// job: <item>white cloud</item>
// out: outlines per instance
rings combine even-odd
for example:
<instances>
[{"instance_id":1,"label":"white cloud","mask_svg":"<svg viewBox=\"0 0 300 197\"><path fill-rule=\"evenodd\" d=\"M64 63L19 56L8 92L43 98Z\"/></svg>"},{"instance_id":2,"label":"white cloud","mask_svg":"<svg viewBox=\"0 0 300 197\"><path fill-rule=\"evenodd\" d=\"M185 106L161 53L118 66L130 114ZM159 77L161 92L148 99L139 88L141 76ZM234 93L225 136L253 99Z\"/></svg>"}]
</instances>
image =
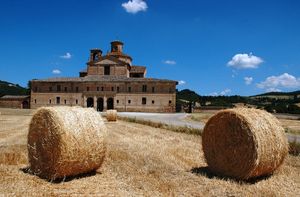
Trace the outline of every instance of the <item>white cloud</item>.
<instances>
[{"instance_id":1,"label":"white cloud","mask_svg":"<svg viewBox=\"0 0 300 197\"><path fill-rule=\"evenodd\" d=\"M72 57L72 55L68 52L64 55L60 56L60 58L65 59L71 59Z\"/></svg>"},{"instance_id":2,"label":"white cloud","mask_svg":"<svg viewBox=\"0 0 300 197\"><path fill-rule=\"evenodd\" d=\"M173 65L177 64L176 63L176 61L172 60L167 60L163 61L164 64Z\"/></svg>"},{"instance_id":3,"label":"white cloud","mask_svg":"<svg viewBox=\"0 0 300 197\"><path fill-rule=\"evenodd\" d=\"M220 95L223 96L229 94L231 91L231 89L226 89L222 91L221 91Z\"/></svg>"},{"instance_id":4,"label":"white cloud","mask_svg":"<svg viewBox=\"0 0 300 197\"><path fill-rule=\"evenodd\" d=\"M185 85L187 83L185 81L181 80L179 82L178 80L178 85Z\"/></svg>"},{"instance_id":5,"label":"white cloud","mask_svg":"<svg viewBox=\"0 0 300 197\"><path fill-rule=\"evenodd\" d=\"M122 7L126 10L126 12L130 13L135 14L141 11L146 11L148 7L146 2L142 0L129 0L128 2L122 3Z\"/></svg>"},{"instance_id":6,"label":"white cloud","mask_svg":"<svg viewBox=\"0 0 300 197\"><path fill-rule=\"evenodd\" d=\"M276 88L270 88L266 89L266 92L281 92L281 90Z\"/></svg>"},{"instance_id":7,"label":"white cloud","mask_svg":"<svg viewBox=\"0 0 300 197\"><path fill-rule=\"evenodd\" d=\"M277 76L271 76L266 78L265 81L262 82L257 84L257 87L263 89L264 89L267 91L282 91L278 88L300 88L300 78L296 78L296 77L287 73L284 73L284 74Z\"/></svg>"},{"instance_id":8,"label":"white cloud","mask_svg":"<svg viewBox=\"0 0 300 197\"><path fill-rule=\"evenodd\" d=\"M61 74L61 71L57 69L53 69L55 70L52 70L52 74Z\"/></svg>"},{"instance_id":9,"label":"white cloud","mask_svg":"<svg viewBox=\"0 0 300 197\"><path fill-rule=\"evenodd\" d=\"M259 64L263 63L263 62L262 58L252 55L252 53L248 54L237 54L233 56L231 60L227 63L228 66L233 67L239 69L247 69L256 68L260 65Z\"/></svg>"},{"instance_id":10,"label":"white cloud","mask_svg":"<svg viewBox=\"0 0 300 197\"><path fill-rule=\"evenodd\" d=\"M253 77L244 77L244 80L246 85L250 85L253 81Z\"/></svg>"},{"instance_id":11,"label":"white cloud","mask_svg":"<svg viewBox=\"0 0 300 197\"><path fill-rule=\"evenodd\" d=\"M228 88L224 90L219 93L215 92L208 94L211 96L223 96L228 95L231 91L231 89L228 89Z\"/></svg>"},{"instance_id":12,"label":"white cloud","mask_svg":"<svg viewBox=\"0 0 300 197\"><path fill-rule=\"evenodd\" d=\"M216 92L212 92L214 93L210 93L209 96L216 96L220 95Z\"/></svg>"}]
</instances>

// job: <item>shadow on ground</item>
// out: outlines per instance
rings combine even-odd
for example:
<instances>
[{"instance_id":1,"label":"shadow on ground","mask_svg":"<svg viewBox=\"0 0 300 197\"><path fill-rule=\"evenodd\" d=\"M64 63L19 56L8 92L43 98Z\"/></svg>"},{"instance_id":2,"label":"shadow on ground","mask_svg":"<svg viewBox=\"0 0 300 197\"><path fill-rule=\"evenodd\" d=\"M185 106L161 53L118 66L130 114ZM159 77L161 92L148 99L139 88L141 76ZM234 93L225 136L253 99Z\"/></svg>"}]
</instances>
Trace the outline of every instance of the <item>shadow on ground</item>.
<instances>
[{"instance_id":1,"label":"shadow on ground","mask_svg":"<svg viewBox=\"0 0 300 197\"><path fill-rule=\"evenodd\" d=\"M256 184L258 182L269 179L272 175L262 176L254 178L253 178L246 180L240 180L233 178L220 175L218 175L214 173L210 170L208 166L204 167L200 167L192 168L191 171L194 174L204 176L210 179L230 180L243 184Z\"/></svg>"},{"instance_id":2,"label":"shadow on ground","mask_svg":"<svg viewBox=\"0 0 300 197\"><path fill-rule=\"evenodd\" d=\"M75 179L80 179L89 177L94 176L97 174L101 174L101 173L96 171L96 170L89 172L80 174L73 176L69 176L62 178L52 179L48 179L40 177L42 179L48 182L52 183L57 184L65 182L69 182ZM29 167L24 167L26 168L22 168L19 170L27 174L33 175L39 177L39 176L35 174L31 171Z\"/></svg>"}]
</instances>

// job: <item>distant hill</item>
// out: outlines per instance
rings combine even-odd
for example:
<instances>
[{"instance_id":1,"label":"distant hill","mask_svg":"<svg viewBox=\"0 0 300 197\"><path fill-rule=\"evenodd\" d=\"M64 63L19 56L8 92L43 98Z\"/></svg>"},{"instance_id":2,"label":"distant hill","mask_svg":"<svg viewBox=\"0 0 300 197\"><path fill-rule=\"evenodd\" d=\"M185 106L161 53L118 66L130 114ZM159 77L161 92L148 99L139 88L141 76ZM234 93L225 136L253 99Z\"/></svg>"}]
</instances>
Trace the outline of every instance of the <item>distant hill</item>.
<instances>
[{"instance_id":1,"label":"distant hill","mask_svg":"<svg viewBox=\"0 0 300 197\"><path fill-rule=\"evenodd\" d=\"M5 95L27 95L29 94L29 90L26 88L22 87L17 84L15 84L5 81L1 81L0 79L0 97L4 96Z\"/></svg>"},{"instance_id":2,"label":"distant hill","mask_svg":"<svg viewBox=\"0 0 300 197\"><path fill-rule=\"evenodd\" d=\"M266 93L253 96L251 97L264 96L291 96L300 95L300 90L296 91L290 92L270 92Z\"/></svg>"}]
</instances>

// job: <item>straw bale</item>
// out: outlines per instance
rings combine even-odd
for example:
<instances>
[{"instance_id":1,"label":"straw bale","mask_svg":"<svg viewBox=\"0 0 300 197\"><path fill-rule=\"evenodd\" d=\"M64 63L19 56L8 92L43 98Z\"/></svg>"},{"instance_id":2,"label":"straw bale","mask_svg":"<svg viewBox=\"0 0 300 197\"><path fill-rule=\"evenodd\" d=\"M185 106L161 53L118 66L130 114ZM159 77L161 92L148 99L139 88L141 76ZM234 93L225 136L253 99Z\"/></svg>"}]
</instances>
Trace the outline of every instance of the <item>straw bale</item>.
<instances>
[{"instance_id":1,"label":"straw bale","mask_svg":"<svg viewBox=\"0 0 300 197\"><path fill-rule=\"evenodd\" d=\"M107 121L116 121L117 119L117 110L108 110L107 109L106 114Z\"/></svg>"},{"instance_id":2,"label":"straw bale","mask_svg":"<svg viewBox=\"0 0 300 197\"><path fill-rule=\"evenodd\" d=\"M31 172L43 178L51 180L68 176L72 176L84 173L98 169L101 165L104 159L106 150L105 146L106 128L100 114L91 108L69 107L43 107L38 109L32 118L29 129L28 138L28 154Z\"/></svg>"},{"instance_id":3,"label":"straw bale","mask_svg":"<svg viewBox=\"0 0 300 197\"><path fill-rule=\"evenodd\" d=\"M209 119L204 129L202 139L202 144L205 157L208 165L211 171L222 176L226 176L238 179L247 179L272 174L283 162L288 152L288 143L282 127L277 119L271 114L261 110L245 108L237 108L235 109L223 110L218 113Z\"/></svg>"}]
</instances>

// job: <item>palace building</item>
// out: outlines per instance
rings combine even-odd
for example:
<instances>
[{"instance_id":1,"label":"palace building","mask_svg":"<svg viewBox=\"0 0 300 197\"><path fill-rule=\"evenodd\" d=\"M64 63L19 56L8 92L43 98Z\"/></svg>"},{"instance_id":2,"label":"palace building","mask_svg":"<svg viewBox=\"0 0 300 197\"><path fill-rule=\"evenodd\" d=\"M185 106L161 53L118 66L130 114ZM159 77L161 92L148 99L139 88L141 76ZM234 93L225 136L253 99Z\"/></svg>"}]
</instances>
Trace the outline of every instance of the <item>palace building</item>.
<instances>
[{"instance_id":1,"label":"palace building","mask_svg":"<svg viewBox=\"0 0 300 197\"><path fill-rule=\"evenodd\" d=\"M176 98L176 89L177 81L172 80L149 78L146 77L146 66L137 66L132 64L132 57L123 53L123 43L119 41L113 41L111 44L111 50L105 56L100 49L94 49L90 50L89 60L85 69L79 72L79 77L68 77L31 80L31 91L30 104L31 108L37 108L43 106L56 106L60 105L73 106L92 107L99 111L104 111L108 109L115 109L119 111L138 112L175 112Z\"/></svg>"}]
</instances>

